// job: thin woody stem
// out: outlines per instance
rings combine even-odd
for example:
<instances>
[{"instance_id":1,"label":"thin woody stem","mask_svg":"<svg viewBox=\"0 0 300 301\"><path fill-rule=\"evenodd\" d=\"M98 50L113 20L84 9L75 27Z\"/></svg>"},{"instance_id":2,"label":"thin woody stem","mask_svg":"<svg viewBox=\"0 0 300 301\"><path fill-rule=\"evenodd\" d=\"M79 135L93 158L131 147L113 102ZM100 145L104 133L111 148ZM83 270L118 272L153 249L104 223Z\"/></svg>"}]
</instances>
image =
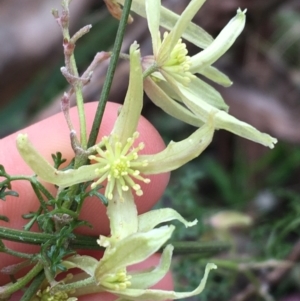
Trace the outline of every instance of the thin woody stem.
<instances>
[{"instance_id":1,"label":"thin woody stem","mask_svg":"<svg viewBox=\"0 0 300 301\"><path fill-rule=\"evenodd\" d=\"M58 18L57 14L58 13L54 14L58 22L61 27L63 36L63 43L65 58L65 62L67 70L71 76L78 79L79 76L75 59L74 53L75 43L78 39L89 31L91 27L90 25L86 26L81 29L71 38L69 31L69 5L70 1L66 0L62 2L63 9L62 16ZM86 118L85 116L83 96L82 92L82 88L83 84L81 80L76 80L73 84L74 91L76 96L76 100L77 106L80 125L80 137L81 147L86 150L87 144Z\"/></svg>"},{"instance_id":2,"label":"thin woody stem","mask_svg":"<svg viewBox=\"0 0 300 301\"><path fill-rule=\"evenodd\" d=\"M0 298L4 298L8 297L15 292L21 289L27 284L37 275L42 271L43 267L44 266L40 263L37 263L27 274L16 282L10 285L0 287Z\"/></svg>"},{"instance_id":3,"label":"thin woody stem","mask_svg":"<svg viewBox=\"0 0 300 301\"><path fill-rule=\"evenodd\" d=\"M92 128L87 145L89 147L93 146L96 142L97 137L104 112L109 93L111 88L112 82L116 67L118 61L127 22L130 11L131 5L132 0L126 0L124 4L122 16L119 25L116 37L112 54L105 81L103 87L102 91L96 112L96 113Z\"/></svg>"},{"instance_id":4,"label":"thin woody stem","mask_svg":"<svg viewBox=\"0 0 300 301\"><path fill-rule=\"evenodd\" d=\"M231 247L230 243L215 241L217 242L203 243L196 242L178 241L167 242L170 243L175 247L174 254L204 254L208 253L210 254L215 254L229 250ZM0 227L0 239L21 242L29 244L35 244L39 245L44 243L49 239L53 238L53 234L50 234L33 232L16 230L4 227ZM90 236L76 235L76 237L70 241L70 247L76 249L82 249L99 250L104 249L97 244L97 237ZM165 247L163 245L162 249Z\"/></svg>"}]
</instances>

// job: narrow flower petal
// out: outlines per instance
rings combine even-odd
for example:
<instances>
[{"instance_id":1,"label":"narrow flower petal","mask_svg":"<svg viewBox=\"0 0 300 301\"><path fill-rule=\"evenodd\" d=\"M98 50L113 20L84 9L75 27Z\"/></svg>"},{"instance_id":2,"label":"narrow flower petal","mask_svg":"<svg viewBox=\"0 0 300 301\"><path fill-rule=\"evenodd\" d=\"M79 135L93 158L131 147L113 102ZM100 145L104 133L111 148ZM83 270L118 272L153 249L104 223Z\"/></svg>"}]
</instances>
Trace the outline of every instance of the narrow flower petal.
<instances>
[{"instance_id":1,"label":"narrow flower petal","mask_svg":"<svg viewBox=\"0 0 300 301\"><path fill-rule=\"evenodd\" d=\"M201 48L205 48L212 43L213 39L205 30L190 21L186 29L182 35L185 39L192 43ZM180 17L179 15L166 8L161 5L160 12L160 25L170 31L173 29L176 23ZM133 0L132 3L131 10L140 15L141 16L146 18L145 4L145 0ZM124 5L125 0L117 0L118 3Z\"/></svg>"},{"instance_id":2,"label":"narrow flower petal","mask_svg":"<svg viewBox=\"0 0 300 301\"><path fill-rule=\"evenodd\" d=\"M204 49L210 45L213 41L213 38L203 29L197 25L193 23L189 23L185 31L182 35L183 38L188 41L200 48Z\"/></svg>"},{"instance_id":3,"label":"narrow flower petal","mask_svg":"<svg viewBox=\"0 0 300 301\"><path fill-rule=\"evenodd\" d=\"M188 292L179 292L159 290L149 289L146 290L142 289L127 289L123 292L120 292L117 294L127 300L126 297L131 300L135 299L141 301L146 301L150 300L157 301L161 301L169 299L172 300L181 299L191 297L200 294L204 290L205 286L210 270L217 268L215 264L209 262L206 266L204 275L198 287L194 291Z\"/></svg>"},{"instance_id":4,"label":"narrow flower petal","mask_svg":"<svg viewBox=\"0 0 300 301\"><path fill-rule=\"evenodd\" d=\"M131 137L136 130L139 118L140 118L143 102L143 84L142 69L140 61L140 52L138 48L138 44L135 43L130 46L130 73L129 84L125 100L120 113L114 125L112 133L116 135L120 138L120 142L125 144L128 137Z\"/></svg>"},{"instance_id":5,"label":"narrow flower petal","mask_svg":"<svg viewBox=\"0 0 300 301\"><path fill-rule=\"evenodd\" d=\"M232 82L227 75L226 75L222 72L216 68L212 66L207 66L207 67L203 69L201 67L198 73L203 75L207 78L215 82L216 83L225 87L228 87L232 85Z\"/></svg>"},{"instance_id":6,"label":"narrow flower petal","mask_svg":"<svg viewBox=\"0 0 300 301\"><path fill-rule=\"evenodd\" d=\"M138 215L136 207L133 196L131 191L124 191L123 194L124 201L120 200L120 197L118 193L115 188L113 200L108 203L107 210L107 214L110 221L111 237L110 239L114 241L115 243L120 240L132 234L137 232L138 226L138 220L137 215Z\"/></svg>"},{"instance_id":7,"label":"narrow flower petal","mask_svg":"<svg viewBox=\"0 0 300 301\"><path fill-rule=\"evenodd\" d=\"M245 25L245 12L247 11L242 11L239 9L236 16L232 19L220 33L216 39L205 49L201 52L191 57L191 65L190 72L194 73L198 73L201 69L206 67L212 64L220 58L232 45L240 34L243 29Z\"/></svg>"},{"instance_id":8,"label":"narrow flower petal","mask_svg":"<svg viewBox=\"0 0 300 301\"><path fill-rule=\"evenodd\" d=\"M185 30L186 30L187 26L191 21L192 19L201 7L204 4L205 0L192 0L185 9L176 23L175 26L167 37L163 42L160 48L158 55L158 59L157 63L159 66L164 64L164 63L168 58L170 54L170 53L175 46Z\"/></svg>"},{"instance_id":9,"label":"narrow flower petal","mask_svg":"<svg viewBox=\"0 0 300 301\"><path fill-rule=\"evenodd\" d=\"M181 96L183 101L188 108L198 116L201 120L205 122L212 112L216 112L214 120L216 130L217 129L224 129L229 131L235 134L263 145L272 148L277 143L277 139L272 137L267 134L259 132L259 131L250 125L235 118L224 111L220 111L213 107L204 100L206 99L201 99L201 95L195 96L190 90L176 82L171 76L164 74L167 78L168 82L172 85L173 89Z\"/></svg>"},{"instance_id":10,"label":"narrow flower petal","mask_svg":"<svg viewBox=\"0 0 300 301\"><path fill-rule=\"evenodd\" d=\"M183 38L195 45L203 49L209 46L213 41L213 39L211 35L207 33L204 29L195 24L196 23L189 22L186 29L185 30L182 35ZM161 18L160 22L161 26L165 28L170 31L173 29L180 16L173 12L163 7L161 9Z\"/></svg>"},{"instance_id":11,"label":"narrow flower petal","mask_svg":"<svg viewBox=\"0 0 300 301\"><path fill-rule=\"evenodd\" d=\"M144 155L140 156L140 160L148 160L148 165L140 168L140 171L145 174L157 174L165 172L174 170L200 155L200 154L210 143L212 139L214 131L214 118L212 114L211 116L206 124L196 131L186 139L176 143L172 141L169 144L166 149L159 153L154 155Z\"/></svg>"},{"instance_id":12,"label":"narrow flower petal","mask_svg":"<svg viewBox=\"0 0 300 301\"><path fill-rule=\"evenodd\" d=\"M95 174L95 170L99 164L87 165L81 167L77 169L70 170L64 171L60 171L51 166L49 162L44 159L32 144L26 134L19 134L17 137L17 147L20 154L23 159L28 165L36 175L37 175L43 180L50 183L63 187L67 187L76 184L92 180L96 177Z\"/></svg>"},{"instance_id":13,"label":"narrow flower petal","mask_svg":"<svg viewBox=\"0 0 300 301\"><path fill-rule=\"evenodd\" d=\"M49 163L49 162L45 160L33 145L29 139L27 134L19 134L17 137L16 143L19 153L23 159L32 170L36 174L42 179L50 183L57 184L62 180L64 180L64 178L61 174ZM70 177L66 176L66 182L70 181Z\"/></svg>"},{"instance_id":14,"label":"narrow flower petal","mask_svg":"<svg viewBox=\"0 0 300 301\"><path fill-rule=\"evenodd\" d=\"M178 212L171 208L164 208L162 209L152 210L138 216L138 231L141 232L146 232L152 229L158 225L162 223L167 222L173 220L177 220L184 224L186 228L187 227L191 227L197 224L197 220L192 221L194 222L189 222L184 219Z\"/></svg>"},{"instance_id":15,"label":"narrow flower petal","mask_svg":"<svg viewBox=\"0 0 300 301\"><path fill-rule=\"evenodd\" d=\"M132 273L131 284L130 288L133 289L143 289L151 287L160 281L166 274L169 270L171 264L172 254L174 247L171 245L167 245L167 246L163 251L160 261L159 265L153 269L143 272Z\"/></svg>"},{"instance_id":16,"label":"narrow flower petal","mask_svg":"<svg viewBox=\"0 0 300 301\"><path fill-rule=\"evenodd\" d=\"M62 265L64 266L68 269L74 268L78 268L85 272L91 276L93 276L95 271L95 269L98 263L98 260L90 256L84 255L76 255L69 257L65 260L62 261Z\"/></svg>"},{"instance_id":17,"label":"narrow flower petal","mask_svg":"<svg viewBox=\"0 0 300 301\"><path fill-rule=\"evenodd\" d=\"M228 106L219 92L214 88L206 83L202 80L198 78L195 78L190 82L189 86L189 90L193 92L194 93L196 97L200 94L205 100L206 102L215 108L226 111L227 112L229 108Z\"/></svg>"},{"instance_id":18,"label":"narrow flower petal","mask_svg":"<svg viewBox=\"0 0 300 301\"><path fill-rule=\"evenodd\" d=\"M221 95L216 89L209 85L199 78L195 77L197 78L192 79L187 88L186 86L186 89L196 97L200 97L201 99L205 99L205 103L206 102L215 108L226 111L228 111L229 107L228 106ZM172 90L172 86L169 85L168 81L167 81L165 85L165 86L169 86L169 90ZM167 73L163 70L161 71L164 77ZM167 93L168 93L163 86L161 86L163 90ZM168 73L168 75L173 77L173 76ZM190 122L187 123L191 124Z\"/></svg>"},{"instance_id":19,"label":"narrow flower petal","mask_svg":"<svg viewBox=\"0 0 300 301\"><path fill-rule=\"evenodd\" d=\"M160 45L159 24L160 20L160 16L161 0L145 0L145 5L147 18L148 26L151 35L152 41L152 47L154 56L156 56L157 52L158 49Z\"/></svg>"},{"instance_id":20,"label":"narrow flower petal","mask_svg":"<svg viewBox=\"0 0 300 301\"><path fill-rule=\"evenodd\" d=\"M86 165L74 170L62 171L58 171L45 160L30 142L27 135L19 134L17 138L17 147L20 154L24 160L41 179L48 182L62 187L66 187L83 182L92 180L96 178L95 170L102 167L101 163L90 165ZM130 78L128 91L126 95L125 101L120 113L115 123L112 133L118 136L120 140L125 146L128 137L131 137L136 130L139 118L141 113L143 101L143 95L142 70L140 60L140 54L137 44L132 44L130 51Z\"/></svg>"},{"instance_id":21,"label":"narrow flower petal","mask_svg":"<svg viewBox=\"0 0 300 301\"><path fill-rule=\"evenodd\" d=\"M120 269L139 262L143 261L153 254L170 238L175 227L171 225L172 226L165 226L151 230L146 233L135 233L130 236L119 241L109 252L105 252L104 256L99 262L96 268L95 273L95 277L100 285L102 278L109 274L113 273Z\"/></svg>"},{"instance_id":22,"label":"narrow flower petal","mask_svg":"<svg viewBox=\"0 0 300 301\"><path fill-rule=\"evenodd\" d=\"M168 114L178 119L195 126L199 127L204 123L187 109L175 101L160 87L148 76L144 81L144 88L145 92L152 102L159 107Z\"/></svg>"}]
</instances>

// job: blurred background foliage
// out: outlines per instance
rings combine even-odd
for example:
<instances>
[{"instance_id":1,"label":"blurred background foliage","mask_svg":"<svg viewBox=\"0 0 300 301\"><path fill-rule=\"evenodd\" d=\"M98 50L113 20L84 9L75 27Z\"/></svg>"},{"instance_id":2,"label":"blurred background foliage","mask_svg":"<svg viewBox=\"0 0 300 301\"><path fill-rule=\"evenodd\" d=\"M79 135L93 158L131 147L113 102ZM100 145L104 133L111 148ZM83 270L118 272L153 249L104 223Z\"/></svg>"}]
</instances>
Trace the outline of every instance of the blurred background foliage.
<instances>
[{"instance_id":1,"label":"blurred background foliage","mask_svg":"<svg viewBox=\"0 0 300 301\"><path fill-rule=\"evenodd\" d=\"M221 29L234 15L237 7L248 8L246 28L233 47L216 65L231 77L235 85L227 89L216 87L230 106L230 112L237 117L278 138L280 143L272 151L223 131L216 132L214 141L205 153L173 174L168 189L158 206L172 206L189 220L198 219L200 223L195 228L185 229L179 225L174 239L207 242L218 240L229 242L233 245L230 251L203 256L195 255L175 256L174 272L177 289L189 290L196 286L203 273L204 264L208 261L217 262L219 269L211 273L207 288L201 296L200 300L271 300L300 301L300 241L299 237L300 215L300 132L299 128L300 96L300 0L251 0L208 0L193 20L215 37ZM63 61L60 30L50 12L53 7L60 8L60 0L35 1L31 0L0 1L0 117L1 121L0 136L5 136L29 124L58 112L60 108L59 101L61 95L68 87L60 71ZM79 41L75 52L79 69L83 72L97 52L111 49L118 22L108 14L102 1L73 1L71 7L73 19L71 25L72 32L86 24L93 24L91 32ZM155 125L166 141L182 139L192 132L192 128L167 116L145 98L144 115ZM145 21L135 16L135 22L128 26L123 51L127 51L130 44L135 40L140 42L143 56L149 54L151 45ZM120 61L110 97L112 101L122 102L127 88L128 63ZM98 100L107 66L104 62L94 73L92 81L84 90L86 101ZM189 1L185 0L166 0L162 2L180 13ZM234 220L238 213L241 219ZM190 47L191 54L196 50Z\"/></svg>"}]
</instances>

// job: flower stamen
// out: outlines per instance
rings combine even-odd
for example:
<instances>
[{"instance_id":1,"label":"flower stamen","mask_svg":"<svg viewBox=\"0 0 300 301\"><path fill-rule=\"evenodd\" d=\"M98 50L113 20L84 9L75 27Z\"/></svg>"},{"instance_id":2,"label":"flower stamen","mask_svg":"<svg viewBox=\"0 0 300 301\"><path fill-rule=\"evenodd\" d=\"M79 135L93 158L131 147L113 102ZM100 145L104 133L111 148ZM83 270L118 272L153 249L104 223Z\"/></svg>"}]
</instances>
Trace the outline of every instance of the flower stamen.
<instances>
[{"instance_id":1,"label":"flower stamen","mask_svg":"<svg viewBox=\"0 0 300 301\"><path fill-rule=\"evenodd\" d=\"M172 50L169 57L166 62L165 62L161 68L166 71L170 73L177 80L183 84L183 85L188 86L191 80L195 78L196 76L194 75L189 71L191 66L190 56L187 55L188 51L186 47L186 44L182 42L182 39L179 39L177 43L173 49ZM168 35L168 32L165 32L163 38L164 39L166 39Z\"/></svg>"},{"instance_id":2,"label":"flower stamen","mask_svg":"<svg viewBox=\"0 0 300 301\"><path fill-rule=\"evenodd\" d=\"M121 270L114 274L107 274L103 280L102 279L100 284L105 287L111 290L118 290L116 291L124 290L129 287L131 286L130 278L131 280L132 276L128 275L127 275L126 271L122 270Z\"/></svg>"},{"instance_id":3,"label":"flower stamen","mask_svg":"<svg viewBox=\"0 0 300 301\"><path fill-rule=\"evenodd\" d=\"M139 137L139 133L135 132L132 137L128 138L124 146L119 140L119 137L115 135L110 136L110 138L106 136L101 139L106 149L107 150L103 150L99 146L94 146L99 156L90 155L88 159L97 161L97 167L95 170L95 174L100 178L90 186L94 188L98 185L107 180L107 183L105 191L105 195L110 201L113 197L113 191L115 187L122 200L122 192L127 191L131 188L135 191L138 196L142 196L143 192L139 184L135 183L134 179L147 183L151 180L140 175L139 167L147 166L148 162L144 161L137 162L139 155L137 153L145 147L144 143L139 143L137 147L133 147L135 140Z\"/></svg>"},{"instance_id":4,"label":"flower stamen","mask_svg":"<svg viewBox=\"0 0 300 301\"><path fill-rule=\"evenodd\" d=\"M49 286L44 289L37 292L35 297L37 300L46 301L74 301L78 300L77 298L73 297L69 297L67 292L51 292L50 288Z\"/></svg>"}]
</instances>

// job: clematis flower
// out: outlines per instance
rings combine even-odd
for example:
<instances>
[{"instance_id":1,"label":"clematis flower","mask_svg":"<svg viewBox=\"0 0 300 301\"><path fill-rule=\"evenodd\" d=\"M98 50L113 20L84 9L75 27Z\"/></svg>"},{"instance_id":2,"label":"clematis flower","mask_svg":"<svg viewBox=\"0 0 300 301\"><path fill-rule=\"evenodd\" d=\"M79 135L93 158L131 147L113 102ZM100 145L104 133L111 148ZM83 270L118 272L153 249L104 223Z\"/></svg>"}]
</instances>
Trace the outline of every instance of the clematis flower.
<instances>
[{"instance_id":1,"label":"clematis flower","mask_svg":"<svg viewBox=\"0 0 300 301\"><path fill-rule=\"evenodd\" d=\"M202 51L191 57L188 56L186 45L182 42L181 37L187 29L193 17L205 1L201 0L192 0L177 21L174 27L169 33L165 33L162 40L159 32L161 5L160 0L145 0L145 7L148 25L151 34L152 40L153 55L144 57L143 60L144 76L147 76L144 81L144 89L149 98L166 112L176 118L195 126L199 126L207 121L212 110L216 110L215 117L215 129L224 129L245 138L259 143L268 147L273 148L277 140L266 134L260 132L250 125L235 118L228 113L228 107L225 103L221 95L212 87L194 75L200 74L224 86L228 86L232 84L229 78L211 65L221 57L231 46L244 28L245 22L245 11L238 10L236 15L221 32L215 40Z\"/></svg>"},{"instance_id":2,"label":"clematis flower","mask_svg":"<svg viewBox=\"0 0 300 301\"><path fill-rule=\"evenodd\" d=\"M186 293L180 293L148 289L159 281L167 272L170 265L173 247L165 247L160 264L155 270L139 271L133 274L127 272L127 267L131 265L145 260L160 249L170 238L175 227L173 225L156 227L160 224L176 219L180 221L187 227L195 225L198 221L188 222L178 213L172 209L168 208L152 211L138 216L133 194L142 195L142 190L136 180L149 182L145 175L167 172L177 168L199 155L211 141L214 131L214 113L212 112L207 123L183 141L170 143L164 151L154 155L139 155L138 152L144 147L142 143L134 147L134 141L137 136L136 130L142 107L143 96L142 71L140 60L140 53L137 44L132 44L130 51L130 77L128 91L123 105L110 135L103 138L101 142L92 148L96 154L89 156L91 160L96 162L89 165L83 166L75 170L60 171L55 169L38 153L25 135L20 135L17 139L18 150L25 161L40 178L48 182L64 187L95 179L93 186L107 181L105 193L108 199L107 214L109 218L111 232L109 237L100 236L97 242L100 246L105 247L104 257L99 261L89 256L73 256L63 262L67 269L74 267L80 268L84 273L74 277L71 282L64 284L58 284L52 288L54 293L59 292L71 292L75 290L74 297L84 294L105 291L119 296L120 300L159 300L185 298L200 293L204 288L207 277L210 270L217 267L213 264L208 264L202 281L194 291Z\"/></svg>"},{"instance_id":3,"label":"clematis flower","mask_svg":"<svg viewBox=\"0 0 300 301\"><path fill-rule=\"evenodd\" d=\"M134 147L134 142L138 135L136 131L139 118L141 114L143 99L142 68L140 62L140 53L136 43L131 47L130 54L130 79L128 91L122 108L110 135L102 138L101 142L90 149L90 151L94 151L97 155L91 155L89 158L97 163L83 166L77 169L61 171L54 168L41 156L30 142L26 134L20 134L17 138L17 146L20 154L25 161L38 176L45 181L61 187L67 187L76 184L97 179L92 187L104 182L108 182L105 189L105 196L110 200L117 198L123 199L123 192L134 190L137 195L142 195L142 191L140 186L137 181L149 182L145 175L163 173L176 169L198 156L208 145L212 139L214 131L214 113L212 112L207 123L187 138L179 142L171 142L166 149L157 154L151 155L139 155L138 153L144 146L143 142Z\"/></svg>"},{"instance_id":4,"label":"clematis flower","mask_svg":"<svg viewBox=\"0 0 300 301\"><path fill-rule=\"evenodd\" d=\"M54 291L76 291L69 296L76 297L93 293L108 292L113 294L119 297L118 301L133 300L162 300L173 299L171 300L186 298L200 294L204 288L208 277L209 271L217 267L212 263L207 263L205 270L204 275L197 288L190 292L179 292L153 289L149 288L154 285L162 279L169 270L171 262L173 248L170 244L164 249L158 266L145 270L135 270L127 272L125 267L129 266L137 262L142 261L148 257L148 253L156 248L160 243L156 243L156 239L161 240L163 231L170 231L165 226L158 229L154 229L148 233L139 233L121 241L115 247L113 251L107 252L99 262L92 257L75 255L62 262L67 269L78 268L85 272L74 276L71 282L54 287ZM159 235L149 239L148 237L153 235Z\"/></svg>"},{"instance_id":5,"label":"clematis flower","mask_svg":"<svg viewBox=\"0 0 300 301\"><path fill-rule=\"evenodd\" d=\"M136 129L142 108L143 100L142 70L140 62L140 54L137 44L132 44L130 51L130 78L128 91L122 108L111 133L108 137L103 137L102 141L91 149L98 153L89 157L97 163L83 166L77 169L62 171L56 169L49 164L38 152L30 142L26 134L20 134L17 138L17 146L20 154L24 160L39 177L43 180L61 187L65 187L96 179L92 187L96 186L106 181L105 195L108 199L107 215L110 221L111 235L110 242L120 240L135 232L137 228L136 209L134 204L132 190L139 196L143 193L141 187L137 181L150 182L146 175L164 173L178 168L198 156L208 146L212 139L214 131L214 113L212 112L207 123L187 138L179 142L171 142L162 152L152 155L139 155L138 151L145 147L142 143L133 148L134 141L138 135Z\"/></svg>"},{"instance_id":6,"label":"clematis flower","mask_svg":"<svg viewBox=\"0 0 300 301\"><path fill-rule=\"evenodd\" d=\"M145 145L140 144L136 147L132 147L137 135L136 129L142 108L143 100L142 70L140 62L140 54L137 44L132 44L130 51L130 78L128 91L122 108L111 133L108 137L103 137L102 141L91 149L98 153L89 157L97 163L71 170L61 171L54 168L41 156L30 142L27 135L20 134L17 139L17 147L23 159L40 178L45 181L61 187L66 187L76 184L97 179L92 187L107 181L105 195L108 199L107 215L110 221L111 234L110 241L111 245L137 231L137 213L133 198L132 190L139 196L143 193L137 181L149 182L145 175L164 173L178 168L198 156L208 146L212 139L214 131L214 117L212 113L209 121L187 138L179 142L172 142L160 153L152 155L139 155L138 151ZM105 244L100 243L107 248L108 238Z\"/></svg>"},{"instance_id":7,"label":"clematis flower","mask_svg":"<svg viewBox=\"0 0 300 301\"><path fill-rule=\"evenodd\" d=\"M109 292L119 297L118 301L133 300L155 300L178 299L190 297L199 294L203 291L210 270L218 268L212 263L207 263L205 270L204 275L197 288L190 292L179 292L160 290L150 288L161 280L169 270L172 258L173 246L169 245L163 250L160 262L158 266L152 269L127 271L128 267L134 264L144 261L161 248L171 236L175 228L173 225L157 227L159 224L168 222L172 220L177 220L183 223L187 227L195 226L197 220L190 222L186 221L181 215L171 208L160 209L151 211L138 216L133 198L131 192L125 192L123 201L117 199L113 202L109 202L108 209L110 217L110 221L112 228L118 224L119 231L114 227L111 237L100 236L98 244L106 248L103 257L98 262L94 257L74 255L61 262L67 269L78 268L84 272L74 276L70 281L65 284L59 284L53 288L54 293L73 292L68 295L75 298L83 295L100 292Z\"/></svg>"}]
</instances>

